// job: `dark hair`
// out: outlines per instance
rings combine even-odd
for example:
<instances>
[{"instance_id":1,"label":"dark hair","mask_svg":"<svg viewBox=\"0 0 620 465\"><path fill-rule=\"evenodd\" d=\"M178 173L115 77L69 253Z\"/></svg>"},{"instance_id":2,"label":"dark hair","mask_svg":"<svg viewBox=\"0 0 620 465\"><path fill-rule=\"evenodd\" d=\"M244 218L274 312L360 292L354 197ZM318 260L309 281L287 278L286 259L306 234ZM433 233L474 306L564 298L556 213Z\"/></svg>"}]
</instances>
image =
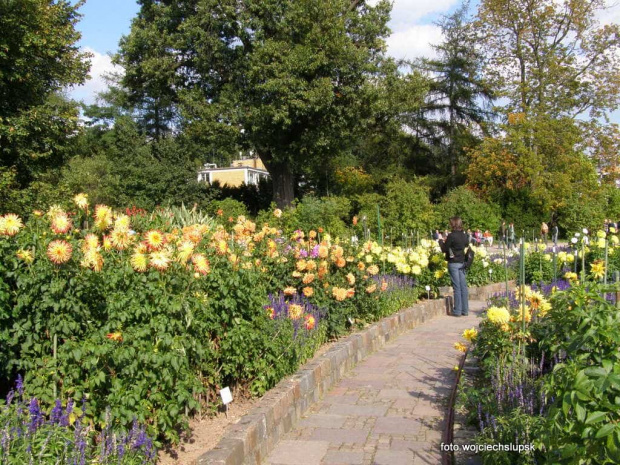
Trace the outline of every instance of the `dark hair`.
<instances>
[{"instance_id":1,"label":"dark hair","mask_svg":"<svg viewBox=\"0 0 620 465\"><path fill-rule=\"evenodd\" d=\"M457 216L450 218L450 226L453 231L462 231L463 227L461 218Z\"/></svg>"}]
</instances>

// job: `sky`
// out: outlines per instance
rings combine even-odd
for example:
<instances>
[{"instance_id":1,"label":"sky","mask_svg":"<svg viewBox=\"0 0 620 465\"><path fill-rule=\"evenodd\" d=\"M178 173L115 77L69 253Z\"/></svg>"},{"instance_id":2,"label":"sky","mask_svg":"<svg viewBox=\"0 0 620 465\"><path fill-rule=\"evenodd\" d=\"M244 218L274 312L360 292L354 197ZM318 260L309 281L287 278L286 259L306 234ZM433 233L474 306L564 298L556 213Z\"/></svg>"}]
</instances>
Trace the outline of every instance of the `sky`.
<instances>
[{"instance_id":1,"label":"sky","mask_svg":"<svg viewBox=\"0 0 620 465\"><path fill-rule=\"evenodd\" d=\"M116 52L120 38L129 33L132 19L138 12L138 6L135 0L87 0L80 10L83 16L76 28L83 34L79 45L92 54L91 63L91 79L84 85L73 89L70 94L73 98L89 103L95 103L96 94L106 88L103 75L114 70L109 54ZM432 44L439 44L442 40L440 28L434 23L443 16L450 14L461 4L461 0L394 0L391 19L389 25L393 34L387 39L388 53L396 58L413 59L419 57L433 57ZM609 9L599 18L602 23L620 23L620 0L606 0ZM620 110L613 114L613 122L620 122ZM477 6L477 0L471 0L472 7ZM368 0L371 5L379 0Z\"/></svg>"}]
</instances>

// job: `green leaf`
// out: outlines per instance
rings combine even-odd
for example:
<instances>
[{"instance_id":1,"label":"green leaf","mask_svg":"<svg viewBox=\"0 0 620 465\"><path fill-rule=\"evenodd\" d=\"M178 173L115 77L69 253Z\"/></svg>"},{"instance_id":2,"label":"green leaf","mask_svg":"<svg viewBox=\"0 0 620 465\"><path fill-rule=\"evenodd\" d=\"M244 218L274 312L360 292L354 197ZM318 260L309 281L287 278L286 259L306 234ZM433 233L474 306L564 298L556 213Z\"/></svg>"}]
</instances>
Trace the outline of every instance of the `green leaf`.
<instances>
[{"instance_id":1,"label":"green leaf","mask_svg":"<svg viewBox=\"0 0 620 465\"><path fill-rule=\"evenodd\" d=\"M597 439L599 439L605 437L609 435L613 432L616 425L612 423L608 423L599 429L595 437Z\"/></svg>"},{"instance_id":2,"label":"green leaf","mask_svg":"<svg viewBox=\"0 0 620 465\"><path fill-rule=\"evenodd\" d=\"M607 413L605 412L600 411L596 411L591 413L586 417L585 424L590 424L595 423L601 421L606 417Z\"/></svg>"}]
</instances>

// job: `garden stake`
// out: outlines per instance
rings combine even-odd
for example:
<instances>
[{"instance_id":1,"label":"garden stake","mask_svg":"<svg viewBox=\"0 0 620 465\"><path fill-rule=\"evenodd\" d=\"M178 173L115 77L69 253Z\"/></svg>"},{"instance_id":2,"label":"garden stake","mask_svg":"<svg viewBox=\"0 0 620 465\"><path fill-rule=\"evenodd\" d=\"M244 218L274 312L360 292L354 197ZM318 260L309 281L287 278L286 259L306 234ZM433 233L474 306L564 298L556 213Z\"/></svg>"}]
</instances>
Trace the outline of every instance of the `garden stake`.
<instances>
[{"instance_id":1,"label":"garden stake","mask_svg":"<svg viewBox=\"0 0 620 465\"><path fill-rule=\"evenodd\" d=\"M383 237L381 224L380 215L380 209L378 204L377 206L377 216L378 228L378 232L377 236L381 246L383 246Z\"/></svg>"},{"instance_id":2,"label":"garden stake","mask_svg":"<svg viewBox=\"0 0 620 465\"><path fill-rule=\"evenodd\" d=\"M525 333L525 295L524 297L525 289L525 254L524 239L522 236L521 240L520 255L520 276L521 280L520 287L520 297L522 316L522 332Z\"/></svg>"},{"instance_id":3,"label":"garden stake","mask_svg":"<svg viewBox=\"0 0 620 465\"><path fill-rule=\"evenodd\" d=\"M607 279L608 259L608 240L606 236L605 239L605 257L604 268L605 266L604 272L605 270L604 279L604 285L607 285Z\"/></svg>"},{"instance_id":4,"label":"garden stake","mask_svg":"<svg viewBox=\"0 0 620 465\"><path fill-rule=\"evenodd\" d=\"M506 249L506 245L505 241L502 242L503 256L505 274L505 278L506 306L508 306L509 298L508 280L507 267Z\"/></svg>"},{"instance_id":5,"label":"garden stake","mask_svg":"<svg viewBox=\"0 0 620 465\"><path fill-rule=\"evenodd\" d=\"M582 283L585 283L585 238L586 237L582 238L582 263L581 278L582 276Z\"/></svg>"},{"instance_id":6,"label":"garden stake","mask_svg":"<svg viewBox=\"0 0 620 465\"><path fill-rule=\"evenodd\" d=\"M53 339L53 355L55 363L55 367L56 371L58 370L57 361L57 334L54 334ZM57 388L56 381L54 381L53 386L53 395L55 399L57 396Z\"/></svg>"}]
</instances>

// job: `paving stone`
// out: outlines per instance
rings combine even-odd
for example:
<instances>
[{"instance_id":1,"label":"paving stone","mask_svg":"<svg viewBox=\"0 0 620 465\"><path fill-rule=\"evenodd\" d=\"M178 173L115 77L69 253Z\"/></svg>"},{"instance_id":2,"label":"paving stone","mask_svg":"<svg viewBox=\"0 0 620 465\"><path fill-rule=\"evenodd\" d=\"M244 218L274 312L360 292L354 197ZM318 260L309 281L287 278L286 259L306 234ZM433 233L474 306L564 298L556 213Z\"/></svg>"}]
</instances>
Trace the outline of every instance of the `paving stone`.
<instances>
[{"instance_id":1,"label":"paving stone","mask_svg":"<svg viewBox=\"0 0 620 465\"><path fill-rule=\"evenodd\" d=\"M373 465L412 465L414 457L414 453L410 451L378 450L373 461Z\"/></svg>"},{"instance_id":2,"label":"paving stone","mask_svg":"<svg viewBox=\"0 0 620 465\"><path fill-rule=\"evenodd\" d=\"M278 443L268 459L267 464L272 465L320 465L323 458L327 454L328 443L321 441L303 441L283 440Z\"/></svg>"},{"instance_id":3,"label":"paving stone","mask_svg":"<svg viewBox=\"0 0 620 465\"><path fill-rule=\"evenodd\" d=\"M323 465L363 465L364 461L364 451L329 451L321 463Z\"/></svg>"},{"instance_id":4,"label":"paving stone","mask_svg":"<svg viewBox=\"0 0 620 465\"><path fill-rule=\"evenodd\" d=\"M388 406L374 405L349 405L343 404L341 405L331 405L329 409L329 413L338 415L357 416L370 416L377 417L385 415L388 409Z\"/></svg>"},{"instance_id":5,"label":"paving stone","mask_svg":"<svg viewBox=\"0 0 620 465\"><path fill-rule=\"evenodd\" d=\"M418 433L421 427L421 424L419 420L410 419L394 417L382 417L377 419L375 426L373 429L373 433L380 434L413 434Z\"/></svg>"},{"instance_id":6,"label":"paving stone","mask_svg":"<svg viewBox=\"0 0 620 465\"><path fill-rule=\"evenodd\" d=\"M368 438L369 430L350 429L316 428L313 432L310 438L311 440L324 441L331 443L353 443L364 444Z\"/></svg>"},{"instance_id":7,"label":"paving stone","mask_svg":"<svg viewBox=\"0 0 620 465\"><path fill-rule=\"evenodd\" d=\"M300 420L298 424L300 428L309 427L332 428L341 428L344 424L346 420L345 416L338 415L324 414L314 414Z\"/></svg>"}]
</instances>

